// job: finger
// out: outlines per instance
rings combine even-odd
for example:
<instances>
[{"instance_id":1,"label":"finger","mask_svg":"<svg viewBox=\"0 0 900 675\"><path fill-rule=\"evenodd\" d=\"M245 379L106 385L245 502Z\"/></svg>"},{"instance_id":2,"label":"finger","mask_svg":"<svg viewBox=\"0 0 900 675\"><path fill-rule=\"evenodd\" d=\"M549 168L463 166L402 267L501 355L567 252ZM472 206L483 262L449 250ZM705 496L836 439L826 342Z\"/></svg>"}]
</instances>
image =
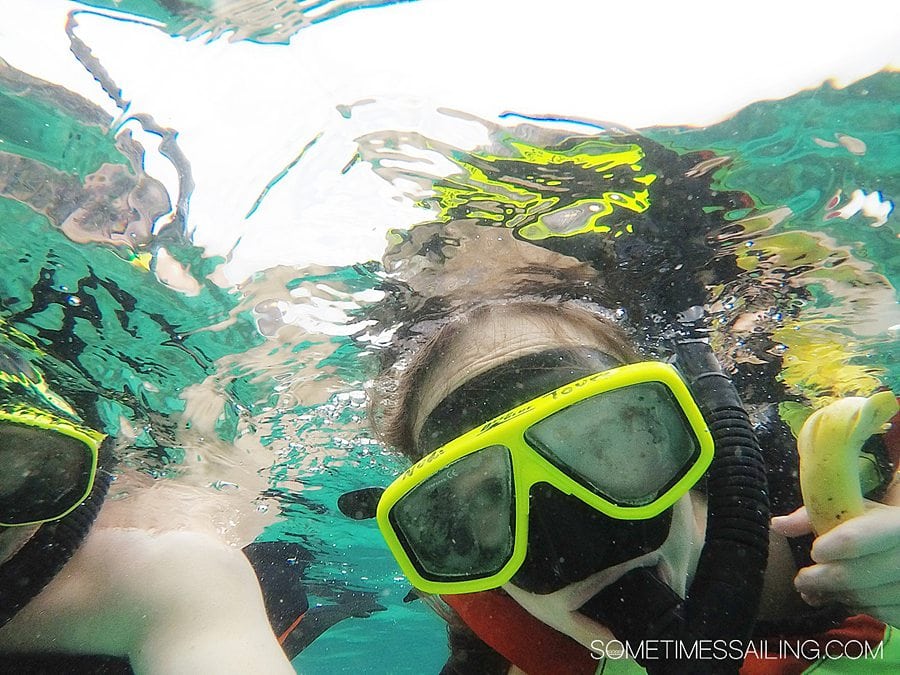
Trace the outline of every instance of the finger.
<instances>
[{"instance_id":1,"label":"finger","mask_svg":"<svg viewBox=\"0 0 900 675\"><path fill-rule=\"evenodd\" d=\"M812 529L809 520L805 507L802 507L789 514L772 518L770 527L774 531L786 537L796 537L811 533Z\"/></svg>"},{"instance_id":2,"label":"finger","mask_svg":"<svg viewBox=\"0 0 900 675\"><path fill-rule=\"evenodd\" d=\"M818 564L800 570L795 578L794 584L798 591L814 596L835 593L848 593L863 588L871 588L892 584L900 584L900 549L884 553L876 554L862 558Z\"/></svg>"},{"instance_id":3,"label":"finger","mask_svg":"<svg viewBox=\"0 0 900 675\"><path fill-rule=\"evenodd\" d=\"M862 515L845 522L817 538L814 543L811 552L812 559L817 562L827 562L862 557L900 547L900 507L879 505L880 507L873 508Z\"/></svg>"}]
</instances>

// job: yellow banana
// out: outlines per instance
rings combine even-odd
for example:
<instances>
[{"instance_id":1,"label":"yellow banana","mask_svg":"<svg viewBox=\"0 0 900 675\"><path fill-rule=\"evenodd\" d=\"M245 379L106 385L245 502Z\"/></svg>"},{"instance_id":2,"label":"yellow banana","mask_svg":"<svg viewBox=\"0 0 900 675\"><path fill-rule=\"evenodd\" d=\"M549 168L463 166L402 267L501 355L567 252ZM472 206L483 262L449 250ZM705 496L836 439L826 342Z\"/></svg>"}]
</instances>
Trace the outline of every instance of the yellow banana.
<instances>
[{"instance_id":1,"label":"yellow banana","mask_svg":"<svg viewBox=\"0 0 900 675\"><path fill-rule=\"evenodd\" d=\"M836 401L812 414L805 422L798 436L798 449L800 460L800 484L804 502L814 531L819 536L844 521L862 514L864 510L863 493L860 483L859 454L864 443L872 434L877 433L898 411L897 399L892 392L884 391L867 398L849 397Z\"/></svg>"}]
</instances>

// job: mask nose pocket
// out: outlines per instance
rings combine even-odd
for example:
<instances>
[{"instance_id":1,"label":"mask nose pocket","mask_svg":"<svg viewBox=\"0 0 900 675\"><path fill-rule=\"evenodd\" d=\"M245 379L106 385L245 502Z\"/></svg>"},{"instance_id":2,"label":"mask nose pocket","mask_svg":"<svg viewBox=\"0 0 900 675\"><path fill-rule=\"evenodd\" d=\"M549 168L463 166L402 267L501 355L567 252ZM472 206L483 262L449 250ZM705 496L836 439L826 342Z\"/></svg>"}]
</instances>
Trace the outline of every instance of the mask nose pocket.
<instances>
[{"instance_id":1,"label":"mask nose pocket","mask_svg":"<svg viewBox=\"0 0 900 675\"><path fill-rule=\"evenodd\" d=\"M658 549L667 537L671 521L671 508L648 520L618 520L605 515L575 497L563 493L548 483L537 483L532 487L529 497L528 547L525 560L511 581L517 586L531 593L548 594L580 581L602 570Z\"/></svg>"}]
</instances>

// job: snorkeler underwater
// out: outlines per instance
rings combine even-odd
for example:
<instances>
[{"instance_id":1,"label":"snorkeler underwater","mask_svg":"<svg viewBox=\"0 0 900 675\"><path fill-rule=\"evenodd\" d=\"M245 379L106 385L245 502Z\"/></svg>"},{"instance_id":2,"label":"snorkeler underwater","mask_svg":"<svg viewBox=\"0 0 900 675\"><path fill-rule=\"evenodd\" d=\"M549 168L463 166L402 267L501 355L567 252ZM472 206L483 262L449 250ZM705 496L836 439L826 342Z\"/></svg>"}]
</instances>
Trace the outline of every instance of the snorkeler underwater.
<instances>
[{"instance_id":1,"label":"snorkeler underwater","mask_svg":"<svg viewBox=\"0 0 900 675\"><path fill-rule=\"evenodd\" d=\"M0 2L0 673L440 673L444 675L895 672L900 670L900 393L897 120L900 7L864 0L851 14L836 1L782 6L771 0L731 18L713 2L645 3L640 22L589 2L334 1L58 0L28 4ZM833 22L879 16L842 36L833 36Z\"/></svg>"}]
</instances>

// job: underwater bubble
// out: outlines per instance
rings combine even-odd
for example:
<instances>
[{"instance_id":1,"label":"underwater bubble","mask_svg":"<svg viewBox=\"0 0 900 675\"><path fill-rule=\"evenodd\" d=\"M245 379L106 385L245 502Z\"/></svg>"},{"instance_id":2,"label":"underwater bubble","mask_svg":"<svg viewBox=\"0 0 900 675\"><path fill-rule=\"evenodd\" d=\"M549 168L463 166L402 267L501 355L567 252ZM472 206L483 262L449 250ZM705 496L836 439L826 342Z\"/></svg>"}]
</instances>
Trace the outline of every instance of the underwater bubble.
<instances>
[{"instance_id":1,"label":"underwater bubble","mask_svg":"<svg viewBox=\"0 0 900 675\"><path fill-rule=\"evenodd\" d=\"M214 489L220 491L230 490L234 490L239 488L238 484L233 482L221 480L217 480L209 485Z\"/></svg>"},{"instance_id":2,"label":"underwater bubble","mask_svg":"<svg viewBox=\"0 0 900 675\"><path fill-rule=\"evenodd\" d=\"M703 306L695 305L678 314L677 317L677 321L684 323L691 323L700 320L704 315L704 311Z\"/></svg>"}]
</instances>

